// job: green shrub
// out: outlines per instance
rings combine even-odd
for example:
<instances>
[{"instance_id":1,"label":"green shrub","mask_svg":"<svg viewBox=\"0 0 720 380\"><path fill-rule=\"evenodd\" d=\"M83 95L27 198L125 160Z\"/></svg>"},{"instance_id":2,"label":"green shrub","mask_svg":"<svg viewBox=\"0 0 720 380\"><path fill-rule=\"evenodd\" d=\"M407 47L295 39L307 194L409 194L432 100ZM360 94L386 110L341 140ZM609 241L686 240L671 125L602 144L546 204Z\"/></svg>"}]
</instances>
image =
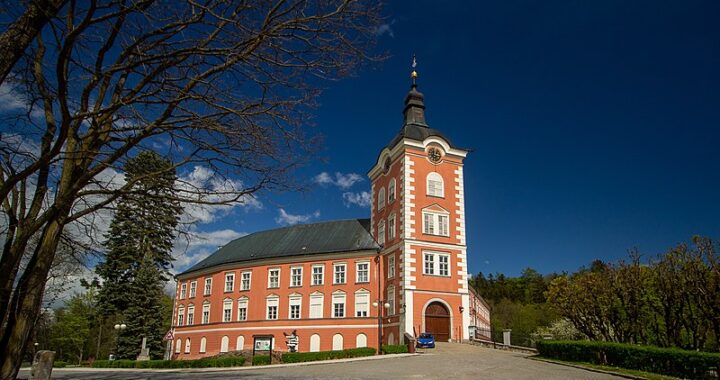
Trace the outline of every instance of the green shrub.
<instances>
[{"instance_id":1,"label":"green shrub","mask_svg":"<svg viewBox=\"0 0 720 380\"><path fill-rule=\"evenodd\" d=\"M385 354L394 354L407 353L408 351L408 346L406 345L383 345L382 348L382 353Z\"/></svg>"},{"instance_id":2,"label":"green shrub","mask_svg":"<svg viewBox=\"0 0 720 380\"><path fill-rule=\"evenodd\" d=\"M257 355L259 356L254 356L252 360L252 364L253 366L262 365L267 365L271 364L271 356L269 355Z\"/></svg>"},{"instance_id":3,"label":"green shrub","mask_svg":"<svg viewBox=\"0 0 720 380\"><path fill-rule=\"evenodd\" d=\"M700 379L717 379L720 374L720 354L691 351L672 348L603 342L581 341L537 341L539 355L546 358L613 366L685 378Z\"/></svg>"},{"instance_id":4,"label":"green shrub","mask_svg":"<svg viewBox=\"0 0 720 380\"><path fill-rule=\"evenodd\" d=\"M64 361L55 361L53 364L53 368L65 368L67 365L68 364Z\"/></svg>"},{"instance_id":5,"label":"green shrub","mask_svg":"<svg viewBox=\"0 0 720 380\"><path fill-rule=\"evenodd\" d=\"M144 361L122 360L95 360L93 363L93 368L146 368L150 369L165 368L198 368L221 367L225 367L242 366L246 359L242 357L224 357L222 358L208 358L193 360L152 360Z\"/></svg>"},{"instance_id":6,"label":"green shrub","mask_svg":"<svg viewBox=\"0 0 720 380\"><path fill-rule=\"evenodd\" d=\"M374 348L364 347L365 348L360 348L332 351L293 353L284 353L282 356L283 363L291 363L306 362L326 360L348 358L368 356L375 355L376 351Z\"/></svg>"}]
</instances>

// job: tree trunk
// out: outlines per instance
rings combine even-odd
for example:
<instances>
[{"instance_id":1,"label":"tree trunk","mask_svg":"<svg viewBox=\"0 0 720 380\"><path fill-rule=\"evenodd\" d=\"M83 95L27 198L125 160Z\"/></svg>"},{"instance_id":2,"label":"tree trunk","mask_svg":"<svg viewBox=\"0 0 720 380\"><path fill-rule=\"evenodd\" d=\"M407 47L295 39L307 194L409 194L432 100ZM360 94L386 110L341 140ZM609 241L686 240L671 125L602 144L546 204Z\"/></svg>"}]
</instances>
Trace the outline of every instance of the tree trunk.
<instances>
[{"instance_id":1,"label":"tree trunk","mask_svg":"<svg viewBox=\"0 0 720 380\"><path fill-rule=\"evenodd\" d=\"M62 6L68 0L31 0L25 12L9 26L5 32L0 37L0 51L4 52L0 56L0 85L4 82L11 70L35 37L49 21L53 17L54 17Z\"/></svg>"},{"instance_id":2,"label":"tree trunk","mask_svg":"<svg viewBox=\"0 0 720 380\"><path fill-rule=\"evenodd\" d=\"M4 336L5 332L5 326L8 316L8 312L14 285L21 260L26 249L29 239L23 232L6 235L6 241L2 256L0 259L0 271L3 275L0 279L0 337Z\"/></svg>"},{"instance_id":3,"label":"tree trunk","mask_svg":"<svg viewBox=\"0 0 720 380\"><path fill-rule=\"evenodd\" d=\"M6 328L0 342L0 380L12 380L17 376L22 360L22 355L39 314L48 273L52 264L63 226L56 218L46 226L32 258L18 284L11 303L11 311L8 315Z\"/></svg>"}]
</instances>

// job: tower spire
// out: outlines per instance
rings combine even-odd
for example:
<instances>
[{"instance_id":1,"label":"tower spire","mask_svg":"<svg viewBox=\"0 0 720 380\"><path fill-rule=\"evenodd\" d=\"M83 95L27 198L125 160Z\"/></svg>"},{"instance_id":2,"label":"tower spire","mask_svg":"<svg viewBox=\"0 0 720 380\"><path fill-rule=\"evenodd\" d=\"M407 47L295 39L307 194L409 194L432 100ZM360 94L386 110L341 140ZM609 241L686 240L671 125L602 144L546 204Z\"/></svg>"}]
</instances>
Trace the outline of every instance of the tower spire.
<instances>
[{"instance_id":1,"label":"tower spire","mask_svg":"<svg viewBox=\"0 0 720 380\"><path fill-rule=\"evenodd\" d=\"M424 102L424 95L417 90L417 79L418 75L416 69L417 63L415 54L413 53L411 78L412 80L411 88L405 99L405 105L403 113L404 115L404 125L408 125L412 124L420 126L427 127L424 112L425 107Z\"/></svg>"}]
</instances>

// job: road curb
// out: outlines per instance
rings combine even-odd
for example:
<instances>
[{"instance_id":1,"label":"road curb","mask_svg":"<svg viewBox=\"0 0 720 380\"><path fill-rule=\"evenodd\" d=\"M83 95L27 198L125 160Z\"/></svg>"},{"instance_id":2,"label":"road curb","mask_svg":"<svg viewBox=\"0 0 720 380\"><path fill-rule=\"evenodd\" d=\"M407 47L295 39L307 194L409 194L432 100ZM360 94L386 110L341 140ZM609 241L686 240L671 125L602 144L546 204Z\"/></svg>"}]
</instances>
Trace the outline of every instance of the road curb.
<instances>
[{"instance_id":1,"label":"road curb","mask_svg":"<svg viewBox=\"0 0 720 380\"><path fill-rule=\"evenodd\" d=\"M576 364L550 360L538 357L534 357L525 357L528 359L538 361L570 367L581 369L592 372L611 375L635 380L647 380L647 378L633 375L616 372L588 367Z\"/></svg>"},{"instance_id":2,"label":"road curb","mask_svg":"<svg viewBox=\"0 0 720 380\"><path fill-rule=\"evenodd\" d=\"M209 368L180 368L164 369L142 368L89 368L85 367L67 368L54 368L53 371L66 372L91 372L95 371L100 372L141 372L145 373L149 372L166 373L196 373L215 372L236 371L266 369L293 367L301 366L342 363L361 361L377 360L416 356L421 354L415 353L398 354L380 355L363 357L342 359L325 360L296 363L290 363L255 366L221 367Z\"/></svg>"}]
</instances>

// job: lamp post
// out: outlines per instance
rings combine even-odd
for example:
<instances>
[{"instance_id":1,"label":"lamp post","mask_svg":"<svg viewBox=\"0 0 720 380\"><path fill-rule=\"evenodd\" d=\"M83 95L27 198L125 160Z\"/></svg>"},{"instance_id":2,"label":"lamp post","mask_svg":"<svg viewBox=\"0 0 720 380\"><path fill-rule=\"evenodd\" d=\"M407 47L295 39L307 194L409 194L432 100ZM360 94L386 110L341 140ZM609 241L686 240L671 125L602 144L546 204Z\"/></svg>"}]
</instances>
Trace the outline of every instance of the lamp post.
<instances>
[{"instance_id":1,"label":"lamp post","mask_svg":"<svg viewBox=\"0 0 720 380\"><path fill-rule=\"evenodd\" d=\"M390 309L390 304L384 300L376 300L372 303L373 307L378 309L377 313L378 323L378 354L381 354L382 340L382 319L383 309ZM383 308L380 308L379 305L383 305Z\"/></svg>"},{"instance_id":2,"label":"lamp post","mask_svg":"<svg viewBox=\"0 0 720 380\"><path fill-rule=\"evenodd\" d=\"M114 328L117 332L116 345L116 353L115 351L116 360L119 356L119 341L121 332L127 328L126 324L121 322L120 324L116 324L115 323Z\"/></svg>"}]
</instances>

